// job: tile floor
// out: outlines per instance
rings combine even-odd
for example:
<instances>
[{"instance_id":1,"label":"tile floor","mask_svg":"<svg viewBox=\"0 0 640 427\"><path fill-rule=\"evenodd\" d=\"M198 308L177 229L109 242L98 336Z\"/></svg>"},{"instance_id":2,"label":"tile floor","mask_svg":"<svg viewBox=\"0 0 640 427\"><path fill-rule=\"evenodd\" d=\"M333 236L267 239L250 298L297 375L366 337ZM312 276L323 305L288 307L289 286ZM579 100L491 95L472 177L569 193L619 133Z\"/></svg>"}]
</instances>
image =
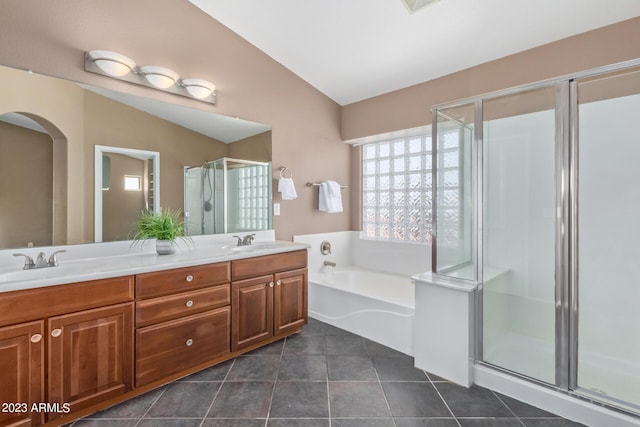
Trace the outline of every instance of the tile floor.
<instances>
[{"instance_id":1,"label":"tile floor","mask_svg":"<svg viewBox=\"0 0 640 427\"><path fill-rule=\"evenodd\" d=\"M562 427L581 425L478 386L466 389L414 368L412 358L376 343L332 326L311 319L302 332L234 359L215 366L73 423L74 427L98 426L179 427L396 427L500 426Z\"/></svg>"}]
</instances>

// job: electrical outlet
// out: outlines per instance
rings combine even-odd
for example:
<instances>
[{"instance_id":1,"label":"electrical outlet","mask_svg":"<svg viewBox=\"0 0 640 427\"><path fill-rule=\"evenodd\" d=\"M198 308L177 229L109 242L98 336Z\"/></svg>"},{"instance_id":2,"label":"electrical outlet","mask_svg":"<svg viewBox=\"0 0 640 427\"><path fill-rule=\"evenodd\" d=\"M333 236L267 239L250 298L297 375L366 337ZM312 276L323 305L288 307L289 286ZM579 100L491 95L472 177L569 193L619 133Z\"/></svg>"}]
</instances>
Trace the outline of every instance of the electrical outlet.
<instances>
[{"instance_id":1,"label":"electrical outlet","mask_svg":"<svg viewBox=\"0 0 640 427\"><path fill-rule=\"evenodd\" d=\"M275 216L279 216L280 214L280 203L274 203L273 208L273 215Z\"/></svg>"}]
</instances>

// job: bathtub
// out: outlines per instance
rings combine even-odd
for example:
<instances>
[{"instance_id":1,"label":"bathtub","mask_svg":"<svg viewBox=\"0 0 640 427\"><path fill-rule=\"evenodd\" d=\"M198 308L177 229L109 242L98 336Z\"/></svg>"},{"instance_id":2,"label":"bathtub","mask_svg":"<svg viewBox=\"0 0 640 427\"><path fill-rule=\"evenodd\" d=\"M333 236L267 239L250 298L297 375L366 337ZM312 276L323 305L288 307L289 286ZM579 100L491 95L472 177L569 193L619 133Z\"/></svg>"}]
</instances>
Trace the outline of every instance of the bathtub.
<instances>
[{"instance_id":1,"label":"bathtub","mask_svg":"<svg viewBox=\"0 0 640 427\"><path fill-rule=\"evenodd\" d=\"M409 277L375 272L352 266L334 268L325 266L320 273L309 273L309 316L316 319L359 335L409 355L413 355L414 286Z\"/></svg>"}]
</instances>

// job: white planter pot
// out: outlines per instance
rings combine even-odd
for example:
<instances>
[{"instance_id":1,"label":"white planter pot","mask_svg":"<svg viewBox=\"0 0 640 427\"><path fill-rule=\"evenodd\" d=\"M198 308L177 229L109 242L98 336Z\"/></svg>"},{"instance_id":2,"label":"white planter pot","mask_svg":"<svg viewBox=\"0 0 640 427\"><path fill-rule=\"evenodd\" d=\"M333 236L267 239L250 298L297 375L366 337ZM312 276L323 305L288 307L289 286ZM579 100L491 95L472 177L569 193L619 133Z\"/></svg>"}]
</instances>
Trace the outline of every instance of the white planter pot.
<instances>
[{"instance_id":1,"label":"white planter pot","mask_svg":"<svg viewBox=\"0 0 640 427\"><path fill-rule=\"evenodd\" d=\"M156 240L156 250L159 255L163 255L172 254L175 252L175 242L170 240Z\"/></svg>"}]
</instances>

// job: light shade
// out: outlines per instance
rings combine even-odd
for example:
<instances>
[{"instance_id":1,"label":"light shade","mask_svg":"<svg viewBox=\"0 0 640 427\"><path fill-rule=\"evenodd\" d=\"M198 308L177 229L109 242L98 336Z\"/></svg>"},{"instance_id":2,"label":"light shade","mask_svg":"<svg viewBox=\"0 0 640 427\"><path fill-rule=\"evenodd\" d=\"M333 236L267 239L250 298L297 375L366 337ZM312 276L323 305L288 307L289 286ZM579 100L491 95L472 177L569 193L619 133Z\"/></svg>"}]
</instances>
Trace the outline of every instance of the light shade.
<instances>
[{"instance_id":1,"label":"light shade","mask_svg":"<svg viewBox=\"0 0 640 427\"><path fill-rule=\"evenodd\" d=\"M94 50L89 52L89 54L97 66L104 72L112 76L116 76L118 77L126 75L134 69L136 65L133 60L123 55L114 52L102 50Z\"/></svg>"},{"instance_id":2,"label":"light shade","mask_svg":"<svg viewBox=\"0 0 640 427\"><path fill-rule=\"evenodd\" d=\"M215 89L215 85L205 80L199 79L182 79L182 85L188 92L192 97L199 99L203 99L208 97L212 94Z\"/></svg>"},{"instance_id":3,"label":"light shade","mask_svg":"<svg viewBox=\"0 0 640 427\"><path fill-rule=\"evenodd\" d=\"M165 89L170 87L175 84L179 77L177 73L167 68L159 66L141 66L140 70L149 83L154 86L160 88Z\"/></svg>"}]
</instances>

